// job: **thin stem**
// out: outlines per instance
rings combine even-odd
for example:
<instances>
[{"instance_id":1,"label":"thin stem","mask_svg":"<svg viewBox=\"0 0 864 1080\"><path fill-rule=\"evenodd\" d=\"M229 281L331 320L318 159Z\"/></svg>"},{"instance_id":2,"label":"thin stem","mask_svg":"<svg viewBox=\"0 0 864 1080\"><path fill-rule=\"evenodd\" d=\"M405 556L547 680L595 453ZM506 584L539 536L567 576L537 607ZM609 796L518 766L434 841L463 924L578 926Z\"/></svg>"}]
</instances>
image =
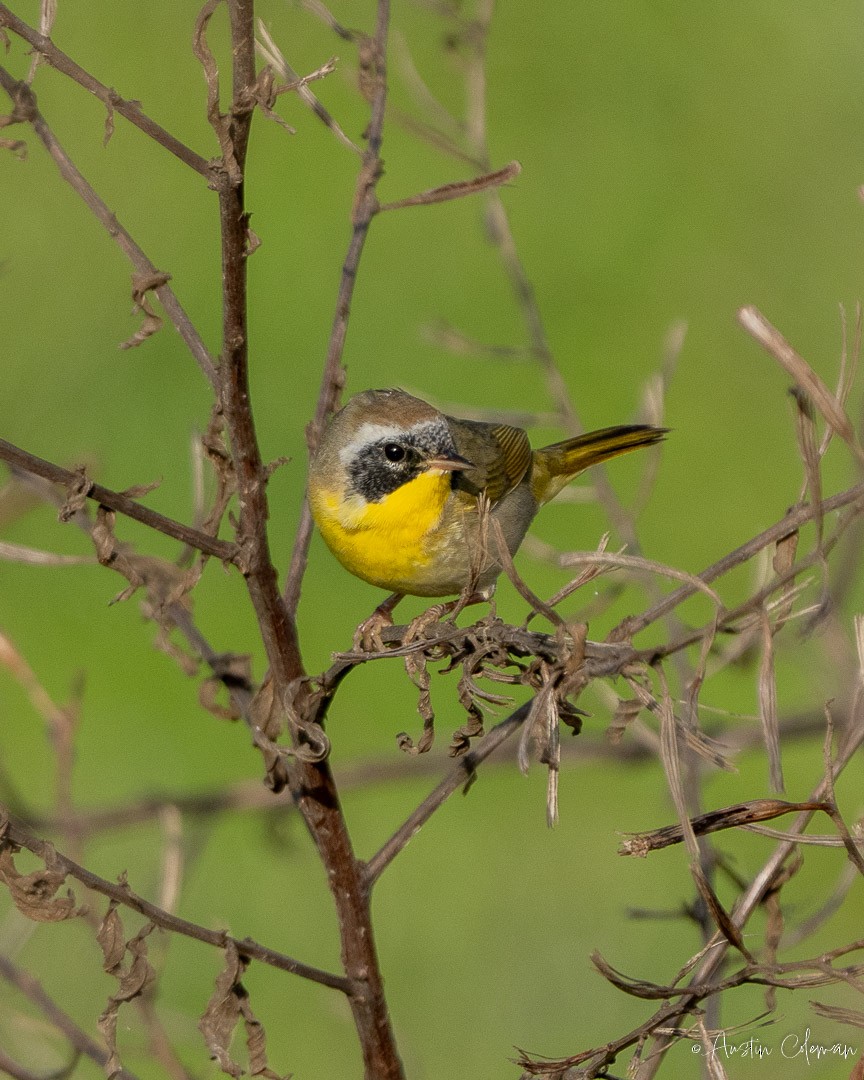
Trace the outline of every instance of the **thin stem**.
<instances>
[{"instance_id":1,"label":"thin stem","mask_svg":"<svg viewBox=\"0 0 864 1080\"><path fill-rule=\"evenodd\" d=\"M196 549L227 562L235 562L239 558L236 544L222 540L176 521L146 507L123 494L89 481L83 473L70 471L20 449L0 438L0 458L16 468L65 487L69 494L77 493Z\"/></svg>"},{"instance_id":2,"label":"thin stem","mask_svg":"<svg viewBox=\"0 0 864 1080\"><path fill-rule=\"evenodd\" d=\"M233 452L239 507L238 540L243 556L243 570L259 622L270 666L281 688L305 674L295 625L278 592L276 573L270 555L266 525L269 515L266 491L267 474L258 445L251 405L248 372L247 294L247 226L242 175L252 117L251 109L238 107L231 116L230 133L234 160L242 173L237 183L227 162L220 175L218 188L222 249L223 310L223 345L220 386L220 397ZM251 2L230 2L234 65L234 101L247 100L249 87L254 80L254 16Z\"/></svg>"},{"instance_id":3,"label":"thin stem","mask_svg":"<svg viewBox=\"0 0 864 1080\"><path fill-rule=\"evenodd\" d=\"M4 4L0 2L0 27L6 27L24 40L57 70L70 78L103 102L109 113L117 112L203 177L209 177L210 165L208 161L183 143L144 113L139 102L124 99L114 90L106 86L76 63L45 36L19 18Z\"/></svg>"},{"instance_id":4,"label":"thin stem","mask_svg":"<svg viewBox=\"0 0 864 1080\"><path fill-rule=\"evenodd\" d=\"M386 50L390 13L389 0L378 0L376 33L366 46L371 51L367 61L371 65L374 89L367 132L367 144L356 184L353 207L351 236L341 272L336 304L315 413L307 431L307 440L310 453L315 453L328 419L338 406L345 379L342 359L359 265L371 222L380 209L376 192L382 169L381 151L387 94ZM296 612L312 534L312 525L308 499L304 498L285 587L285 597L292 614Z\"/></svg>"},{"instance_id":5,"label":"thin stem","mask_svg":"<svg viewBox=\"0 0 864 1080\"><path fill-rule=\"evenodd\" d=\"M739 899L732 912L733 922L739 929L743 928L757 909L790 855L794 854L796 847L795 840L780 843ZM850 726L845 742L832 766L806 800L811 803L820 803L831 793L834 780L845 767L864 741L864 725L859 724L857 730ZM693 973L689 985L693 990L713 979L724 962L730 943L717 932L702 960ZM653 1052L648 1055L639 1070L637 1080L649 1080L655 1075L672 1040L670 1036L663 1035L656 1038ZM800 814L789 830L792 834L802 833L816 811L807 811ZM683 1017L696 1000L692 997L685 997L676 1004L672 1018Z\"/></svg>"},{"instance_id":6,"label":"thin stem","mask_svg":"<svg viewBox=\"0 0 864 1080\"><path fill-rule=\"evenodd\" d=\"M487 758L519 728L528 716L533 702L529 701L522 705L492 729L473 750L462 757L451 771L433 790L370 860L366 864L366 880L371 888L386 868L429 819L456 790L472 780L477 766Z\"/></svg>"},{"instance_id":7,"label":"thin stem","mask_svg":"<svg viewBox=\"0 0 864 1080\"><path fill-rule=\"evenodd\" d=\"M210 383L215 387L217 379L215 364L200 336L168 283L169 276L159 271L77 168L50 129L38 107L36 96L26 83L15 80L5 68L0 67L0 83L13 101L13 115L17 120L30 123L37 135L57 166L63 178L81 198L128 258L140 279L145 282L153 281L152 289L169 318Z\"/></svg>"},{"instance_id":8,"label":"thin stem","mask_svg":"<svg viewBox=\"0 0 864 1080\"><path fill-rule=\"evenodd\" d=\"M0 815L3 819L0 836L18 847L25 848L42 859L51 858L53 866L59 871L95 891L140 914L161 928L222 949L231 941L240 953L276 968L348 994L352 988L351 982L344 977L309 965L258 943L249 938L237 939L221 931L212 930L176 916L143 898L125 885L103 879L56 850L50 843L32 836L27 830L5 818L5 811L0 808Z\"/></svg>"},{"instance_id":9,"label":"thin stem","mask_svg":"<svg viewBox=\"0 0 864 1080\"><path fill-rule=\"evenodd\" d=\"M108 1062L109 1053L76 1024L74 1020L57 1005L44 989L37 979L14 963L9 957L0 952L0 976L38 1007L50 1024L65 1036L69 1043L77 1052L86 1056L102 1067ZM138 1080L137 1075L122 1067L114 1076L115 1080Z\"/></svg>"},{"instance_id":10,"label":"thin stem","mask_svg":"<svg viewBox=\"0 0 864 1080\"><path fill-rule=\"evenodd\" d=\"M824 515L841 508L851 506L864 500L864 483L860 483L822 501L818 510L810 505L799 506L789 512L784 518L731 552L695 576L704 583L710 583L734 568L744 563L766 547L779 541L814 518L818 512ZM675 590L637 616L631 616L620 623L608 636L607 640L615 641L628 639L673 610L686 599L695 594L697 587L688 583Z\"/></svg>"}]
</instances>

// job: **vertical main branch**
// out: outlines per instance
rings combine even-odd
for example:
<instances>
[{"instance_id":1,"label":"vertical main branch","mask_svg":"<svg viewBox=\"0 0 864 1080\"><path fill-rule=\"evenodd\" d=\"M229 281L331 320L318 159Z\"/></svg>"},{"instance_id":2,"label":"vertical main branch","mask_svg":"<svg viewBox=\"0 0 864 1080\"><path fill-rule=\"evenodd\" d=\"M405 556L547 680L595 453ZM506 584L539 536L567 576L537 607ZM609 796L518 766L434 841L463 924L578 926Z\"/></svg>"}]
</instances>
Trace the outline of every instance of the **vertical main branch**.
<instances>
[{"instance_id":1,"label":"vertical main branch","mask_svg":"<svg viewBox=\"0 0 864 1080\"><path fill-rule=\"evenodd\" d=\"M219 188L223 281L223 349L221 369L221 400L234 456L239 506L238 541L243 555L241 564L265 643L276 702L289 702L304 721L315 721L315 702L307 687L294 614L281 596L268 545L266 475L256 437L249 394L246 255L248 217L244 202L244 169L253 108L250 89L255 80L253 0L228 0L232 39L232 107L227 126L229 151L234 161L224 160ZM285 777L326 870L339 921L343 969L353 985L349 996L368 1080L402 1080L404 1075L391 1027L373 935L369 894L361 865L356 859L329 763L304 759L299 753ZM380 171L380 146L385 96L383 61L389 17L389 0L379 0L377 34L370 42L375 75L375 96L368 148L360 175L366 178L355 208L354 235L363 237L377 206L373 189Z\"/></svg>"},{"instance_id":2,"label":"vertical main branch","mask_svg":"<svg viewBox=\"0 0 864 1080\"><path fill-rule=\"evenodd\" d=\"M260 453L250 404L248 373L247 260L248 221L244 196L244 167L249 140L253 108L249 91L255 79L254 6L251 0L229 0L232 46L232 107L228 123L228 133L236 170L224 163L219 185L223 288L223 348L220 371L221 402L233 448L240 508L238 539L243 554L242 565L261 628L268 659L278 685L283 686L304 674L296 628L279 595L276 572L270 556L266 524L268 517L265 468Z\"/></svg>"}]
</instances>

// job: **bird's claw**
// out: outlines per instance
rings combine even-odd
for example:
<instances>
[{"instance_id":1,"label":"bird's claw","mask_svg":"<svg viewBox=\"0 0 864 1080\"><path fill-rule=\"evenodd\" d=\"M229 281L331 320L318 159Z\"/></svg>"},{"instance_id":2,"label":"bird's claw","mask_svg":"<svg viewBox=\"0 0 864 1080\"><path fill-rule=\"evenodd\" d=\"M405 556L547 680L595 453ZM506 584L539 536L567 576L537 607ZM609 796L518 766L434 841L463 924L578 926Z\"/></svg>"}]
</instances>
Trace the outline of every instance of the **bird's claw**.
<instances>
[{"instance_id":1,"label":"bird's claw","mask_svg":"<svg viewBox=\"0 0 864 1080\"><path fill-rule=\"evenodd\" d=\"M369 617L359 624L355 632L353 640L353 649L358 652L381 652L386 650L381 635L382 630L394 624L392 614L389 610L383 610L379 606Z\"/></svg>"},{"instance_id":2,"label":"bird's claw","mask_svg":"<svg viewBox=\"0 0 864 1080\"><path fill-rule=\"evenodd\" d=\"M440 621L442 617L453 610L456 602L439 603L432 606L411 621L407 628L402 641L403 647L423 637L427 628Z\"/></svg>"}]
</instances>

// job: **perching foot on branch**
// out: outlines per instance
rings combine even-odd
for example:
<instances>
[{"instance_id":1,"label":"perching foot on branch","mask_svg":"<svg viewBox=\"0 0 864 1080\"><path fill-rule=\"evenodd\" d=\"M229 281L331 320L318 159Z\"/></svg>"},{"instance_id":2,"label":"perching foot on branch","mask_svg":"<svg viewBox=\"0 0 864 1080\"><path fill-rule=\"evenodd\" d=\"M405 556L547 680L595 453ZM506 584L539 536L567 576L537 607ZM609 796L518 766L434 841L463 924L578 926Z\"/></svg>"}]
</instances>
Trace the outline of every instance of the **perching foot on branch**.
<instances>
[{"instance_id":1,"label":"perching foot on branch","mask_svg":"<svg viewBox=\"0 0 864 1080\"><path fill-rule=\"evenodd\" d=\"M385 628L393 625L392 612L404 595L399 593L393 593L380 604L376 608L369 617L359 624L353 638L353 647L355 652L384 651L385 647L381 637L381 631Z\"/></svg>"},{"instance_id":2,"label":"perching foot on branch","mask_svg":"<svg viewBox=\"0 0 864 1080\"><path fill-rule=\"evenodd\" d=\"M464 592L457 599L433 605L410 622L407 628L402 644L406 645L423 637L427 628L442 620L446 616L452 616L455 622L455 617L468 606L490 601L491 589L479 591L472 591L467 597Z\"/></svg>"}]
</instances>

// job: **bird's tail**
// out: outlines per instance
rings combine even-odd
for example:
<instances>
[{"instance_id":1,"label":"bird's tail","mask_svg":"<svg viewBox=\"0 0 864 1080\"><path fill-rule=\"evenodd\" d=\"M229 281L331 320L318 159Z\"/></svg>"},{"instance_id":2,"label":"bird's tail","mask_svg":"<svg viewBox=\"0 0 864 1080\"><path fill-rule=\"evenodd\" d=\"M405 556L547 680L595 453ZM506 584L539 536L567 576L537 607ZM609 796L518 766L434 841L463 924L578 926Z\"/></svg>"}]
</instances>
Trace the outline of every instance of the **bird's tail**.
<instances>
[{"instance_id":1,"label":"bird's tail","mask_svg":"<svg viewBox=\"0 0 864 1080\"><path fill-rule=\"evenodd\" d=\"M662 441L668 429L643 425L630 425L605 428L535 450L531 482L533 492L539 503L543 504L551 499L577 475L589 467L614 457Z\"/></svg>"}]
</instances>

